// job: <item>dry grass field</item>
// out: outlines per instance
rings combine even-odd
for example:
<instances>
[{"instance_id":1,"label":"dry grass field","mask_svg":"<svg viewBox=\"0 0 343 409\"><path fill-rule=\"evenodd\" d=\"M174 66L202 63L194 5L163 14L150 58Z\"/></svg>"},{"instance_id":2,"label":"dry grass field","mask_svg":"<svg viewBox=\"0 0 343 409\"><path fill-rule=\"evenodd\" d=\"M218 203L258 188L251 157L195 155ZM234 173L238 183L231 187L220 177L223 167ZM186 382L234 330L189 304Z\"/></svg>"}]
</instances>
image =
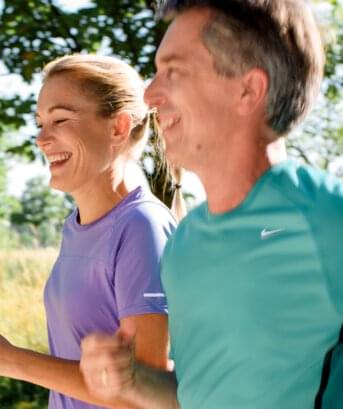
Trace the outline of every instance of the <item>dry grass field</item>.
<instances>
[{"instance_id":1,"label":"dry grass field","mask_svg":"<svg viewBox=\"0 0 343 409\"><path fill-rule=\"evenodd\" d=\"M0 334L4 335L13 344L42 352L47 352L47 342L46 323L43 302L43 291L46 280L57 254L56 250L52 249L30 250L0 250ZM0 409L47 409L48 395L47 390L28 383L0 377Z\"/></svg>"},{"instance_id":2,"label":"dry grass field","mask_svg":"<svg viewBox=\"0 0 343 409\"><path fill-rule=\"evenodd\" d=\"M44 285L57 253L55 249L43 249L39 250L0 250L0 333L16 345L34 349L40 351L47 351L47 341L46 326L43 302L43 293Z\"/></svg>"}]
</instances>

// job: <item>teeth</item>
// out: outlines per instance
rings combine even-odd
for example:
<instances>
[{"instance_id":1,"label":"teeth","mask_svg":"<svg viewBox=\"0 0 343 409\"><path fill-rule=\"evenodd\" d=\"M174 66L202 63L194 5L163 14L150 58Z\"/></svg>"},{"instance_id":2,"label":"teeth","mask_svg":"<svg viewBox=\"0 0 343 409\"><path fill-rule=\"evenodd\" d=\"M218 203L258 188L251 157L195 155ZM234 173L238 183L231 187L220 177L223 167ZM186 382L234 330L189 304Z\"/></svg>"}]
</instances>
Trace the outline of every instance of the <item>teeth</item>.
<instances>
[{"instance_id":1,"label":"teeth","mask_svg":"<svg viewBox=\"0 0 343 409\"><path fill-rule=\"evenodd\" d=\"M57 153L59 154L54 154L47 157L48 160L50 164L54 164L52 163L63 161L68 159L73 155L70 153Z\"/></svg>"},{"instance_id":2,"label":"teeth","mask_svg":"<svg viewBox=\"0 0 343 409\"><path fill-rule=\"evenodd\" d=\"M161 127L162 131L165 131L170 128L180 120L178 119L170 119L162 121L161 122Z\"/></svg>"}]
</instances>

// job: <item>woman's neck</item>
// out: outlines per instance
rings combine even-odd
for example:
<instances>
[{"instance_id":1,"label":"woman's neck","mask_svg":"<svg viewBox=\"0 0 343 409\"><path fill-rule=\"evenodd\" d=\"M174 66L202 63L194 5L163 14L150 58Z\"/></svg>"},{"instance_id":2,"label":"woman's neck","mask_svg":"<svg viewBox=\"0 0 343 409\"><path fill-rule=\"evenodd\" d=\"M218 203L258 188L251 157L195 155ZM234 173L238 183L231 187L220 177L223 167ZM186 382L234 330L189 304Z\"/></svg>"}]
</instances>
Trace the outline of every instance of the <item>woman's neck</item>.
<instances>
[{"instance_id":1,"label":"woman's neck","mask_svg":"<svg viewBox=\"0 0 343 409\"><path fill-rule=\"evenodd\" d=\"M106 214L127 196L136 186L129 183L126 179L124 169L120 171L113 169L102 174L90 181L84 186L71 194L75 201L79 210L80 224L88 224L93 222L104 216Z\"/></svg>"}]
</instances>

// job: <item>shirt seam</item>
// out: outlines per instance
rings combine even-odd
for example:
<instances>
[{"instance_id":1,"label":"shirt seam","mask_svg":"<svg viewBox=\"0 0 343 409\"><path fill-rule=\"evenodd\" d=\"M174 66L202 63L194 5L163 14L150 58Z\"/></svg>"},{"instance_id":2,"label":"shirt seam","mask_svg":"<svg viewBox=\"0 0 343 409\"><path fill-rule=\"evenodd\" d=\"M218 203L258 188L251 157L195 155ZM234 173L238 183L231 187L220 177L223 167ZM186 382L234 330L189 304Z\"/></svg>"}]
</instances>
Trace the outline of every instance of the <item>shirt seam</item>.
<instances>
[{"instance_id":1,"label":"shirt seam","mask_svg":"<svg viewBox=\"0 0 343 409\"><path fill-rule=\"evenodd\" d=\"M58 259L68 258L73 259L75 259L90 260L98 262L104 265L107 270L108 267L107 262L104 260L99 259L95 257L93 257L82 255L70 255L60 254L57 259L56 261L56 263Z\"/></svg>"},{"instance_id":2,"label":"shirt seam","mask_svg":"<svg viewBox=\"0 0 343 409\"><path fill-rule=\"evenodd\" d=\"M329 297L331 305L336 313L339 314L339 312L334 302L327 277L328 275L328 270L325 263L323 259L324 259L320 246L313 229L313 225L309 217L307 216L302 208L298 207L294 200L289 197L286 193L280 190L276 184L272 180L272 187L296 207L297 210L302 216L306 221L311 233L311 239L317 251L317 257L320 268L322 279L325 285L326 291Z\"/></svg>"},{"instance_id":3,"label":"shirt seam","mask_svg":"<svg viewBox=\"0 0 343 409\"><path fill-rule=\"evenodd\" d=\"M166 305L165 298L164 296L164 301L158 302L153 303L155 304L149 303L139 303L131 305L122 309L118 310L118 317L121 318L127 314L135 315L139 315L147 313L149 310L149 313L159 313L164 312L164 306ZM131 311L137 308L139 308L145 310L143 311L138 311L134 313ZM162 310L156 310L156 308L160 308Z\"/></svg>"}]
</instances>

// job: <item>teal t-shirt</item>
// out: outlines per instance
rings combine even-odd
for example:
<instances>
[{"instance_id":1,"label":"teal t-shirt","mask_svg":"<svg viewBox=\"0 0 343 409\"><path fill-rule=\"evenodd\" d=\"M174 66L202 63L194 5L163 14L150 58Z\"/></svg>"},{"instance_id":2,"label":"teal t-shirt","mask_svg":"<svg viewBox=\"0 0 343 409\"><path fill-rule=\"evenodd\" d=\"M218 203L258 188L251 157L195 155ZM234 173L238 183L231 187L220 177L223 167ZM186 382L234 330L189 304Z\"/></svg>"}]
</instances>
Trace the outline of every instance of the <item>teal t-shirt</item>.
<instances>
[{"instance_id":1,"label":"teal t-shirt","mask_svg":"<svg viewBox=\"0 0 343 409\"><path fill-rule=\"evenodd\" d=\"M316 407L334 408L335 395L341 388L333 376L335 371L342 374L343 368L340 364L340 344L328 357L330 373L327 381L322 381L324 361L329 351L337 343L343 319L343 250L341 239L343 224L343 186L337 179L324 173L288 160L270 169L260 178L243 203L232 211L217 216L209 212L206 202L195 209L182 221L166 247L162 269L162 279L167 295L172 351L178 383L178 398L182 409L314 409L316 395L321 388ZM343 376L338 380L343 384Z\"/></svg>"}]
</instances>

